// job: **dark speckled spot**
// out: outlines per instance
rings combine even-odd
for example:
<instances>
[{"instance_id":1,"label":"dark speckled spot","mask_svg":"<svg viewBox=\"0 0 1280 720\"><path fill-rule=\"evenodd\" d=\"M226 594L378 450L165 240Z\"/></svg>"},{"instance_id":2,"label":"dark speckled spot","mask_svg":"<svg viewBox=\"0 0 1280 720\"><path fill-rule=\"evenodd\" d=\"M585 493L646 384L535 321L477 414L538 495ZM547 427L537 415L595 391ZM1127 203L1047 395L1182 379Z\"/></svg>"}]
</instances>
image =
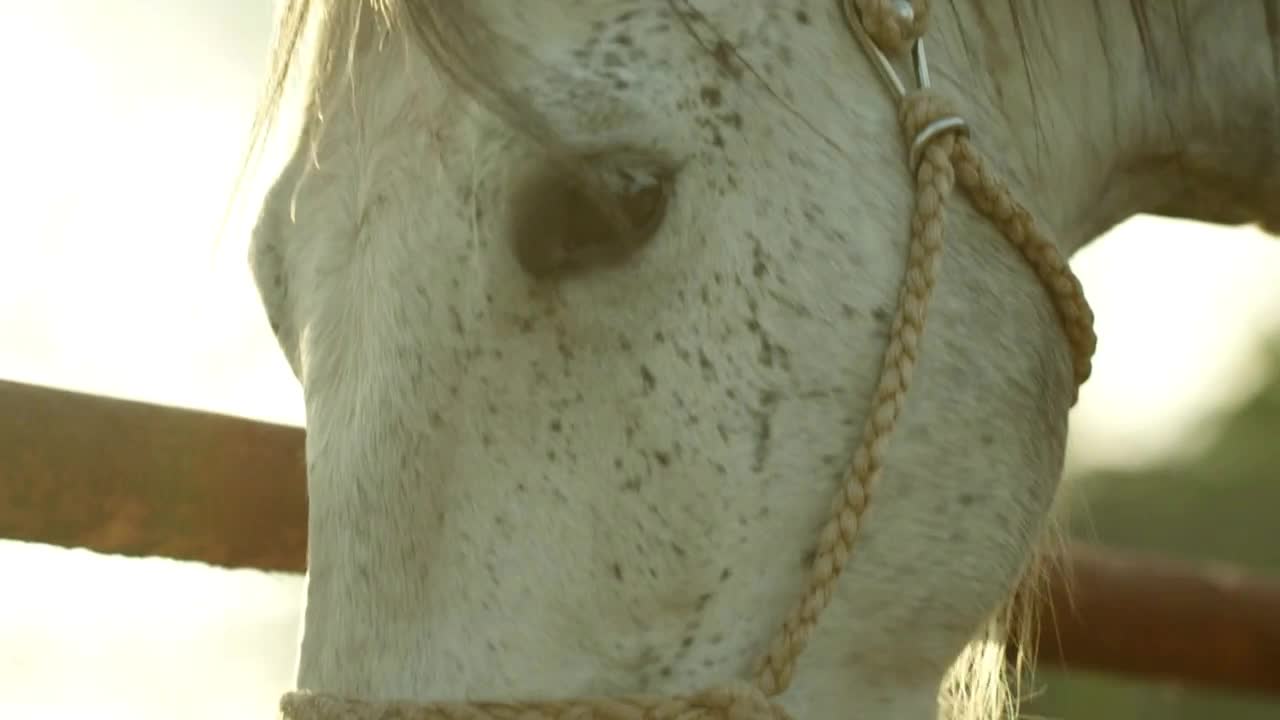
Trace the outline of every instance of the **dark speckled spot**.
<instances>
[{"instance_id":1,"label":"dark speckled spot","mask_svg":"<svg viewBox=\"0 0 1280 720\"><path fill-rule=\"evenodd\" d=\"M656 388L656 378L648 367L644 365L641 365L640 370L643 386L646 393L651 392Z\"/></svg>"}]
</instances>

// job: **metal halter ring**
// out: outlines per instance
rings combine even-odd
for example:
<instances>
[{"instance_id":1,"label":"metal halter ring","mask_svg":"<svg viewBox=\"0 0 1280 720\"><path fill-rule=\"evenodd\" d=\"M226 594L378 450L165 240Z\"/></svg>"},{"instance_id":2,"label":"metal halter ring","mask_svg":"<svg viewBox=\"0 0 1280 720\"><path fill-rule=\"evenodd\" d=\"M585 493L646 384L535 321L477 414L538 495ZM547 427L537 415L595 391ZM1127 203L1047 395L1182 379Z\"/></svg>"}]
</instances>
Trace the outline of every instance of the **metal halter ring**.
<instances>
[{"instance_id":1,"label":"metal halter ring","mask_svg":"<svg viewBox=\"0 0 1280 720\"><path fill-rule=\"evenodd\" d=\"M909 151L909 161L912 172L918 169L922 154L932 140L938 136L948 132L955 131L965 135L970 134L967 124L963 118L953 115L940 118L930 123L920 130L912 141Z\"/></svg>"},{"instance_id":2,"label":"metal halter ring","mask_svg":"<svg viewBox=\"0 0 1280 720\"><path fill-rule=\"evenodd\" d=\"M855 0L841 0L840 4L847 24L898 102L906 98L909 92L890 60L867 32ZM967 135L969 131L967 124L963 118L956 116L947 116L929 123L913 138L909 151L909 166L913 172L917 169L924 150L933 139L947 132L957 131ZM927 58L922 38L917 38L912 45L910 53L917 86L912 92L931 89L931 84ZM906 0L899 0L898 12L909 19L914 11Z\"/></svg>"},{"instance_id":3,"label":"metal halter ring","mask_svg":"<svg viewBox=\"0 0 1280 720\"><path fill-rule=\"evenodd\" d=\"M864 50L872 61L882 78L894 93L897 100L902 100L908 92L892 63L866 31L862 17L855 0L841 0L841 5L847 24ZM931 87L927 61L922 38L917 38L912 45L911 53L918 89L922 90ZM908 3L901 1L899 12L909 18L913 11Z\"/></svg>"}]
</instances>

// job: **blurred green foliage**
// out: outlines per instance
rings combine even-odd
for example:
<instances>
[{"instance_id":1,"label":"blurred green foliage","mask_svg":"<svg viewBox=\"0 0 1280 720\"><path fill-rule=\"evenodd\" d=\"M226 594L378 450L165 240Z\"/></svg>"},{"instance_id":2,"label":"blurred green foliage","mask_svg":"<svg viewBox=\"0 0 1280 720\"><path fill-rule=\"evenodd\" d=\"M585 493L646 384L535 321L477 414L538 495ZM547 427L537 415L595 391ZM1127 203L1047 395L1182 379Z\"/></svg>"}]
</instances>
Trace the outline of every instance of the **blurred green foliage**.
<instances>
[{"instance_id":1,"label":"blurred green foliage","mask_svg":"<svg viewBox=\"0 0 1280 720\"><path fill-rule=\"evenodd\" d=\"M1077 480L1068 521L1072 536L1110 546L1163 553L1192 560L1217 560L1280 577L1280 404L1280 339L1279 335L1267 345L1267 380L1252 397L1205 428L1214 435L1202 450L1190 458L1133 471L1101 472ZM1201 690L1077 672L1057 672L1041 668L1034 684L1044 692L1024 708L1023 717L1079 720L1275 720L1280 717L1280 698Z\"/></svg>"}]
</instances>

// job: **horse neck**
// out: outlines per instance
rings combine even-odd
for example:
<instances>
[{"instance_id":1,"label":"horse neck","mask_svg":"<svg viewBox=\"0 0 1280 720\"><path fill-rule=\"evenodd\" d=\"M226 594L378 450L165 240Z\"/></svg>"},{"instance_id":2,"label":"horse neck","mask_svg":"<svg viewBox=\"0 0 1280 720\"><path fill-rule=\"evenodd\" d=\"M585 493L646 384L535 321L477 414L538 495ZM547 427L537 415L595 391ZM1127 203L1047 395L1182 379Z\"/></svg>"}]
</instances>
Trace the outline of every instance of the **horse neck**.
<instances>
[{"instance_id":1,"label":"horse neck","mask_svg":"<svg viewBox=\"0 0 1280 720\"><path fill-rule=\"evenodd\" d=\"M953 93L973 104L967 111L979 142L1027 202L1042 212L1068 255L1120 222L1138 213L1155 213L1215 222L1277 221L1263 217L1280 187L1280 108L1279 2L1229 3L1199 0L1175 0L1165 3L1062 3L1045 0L1026 4L957 3L954 24L938 11L932 32L961 84ZM997 137L1008 145L995 147Z\"/></svg>"}]
</instances>

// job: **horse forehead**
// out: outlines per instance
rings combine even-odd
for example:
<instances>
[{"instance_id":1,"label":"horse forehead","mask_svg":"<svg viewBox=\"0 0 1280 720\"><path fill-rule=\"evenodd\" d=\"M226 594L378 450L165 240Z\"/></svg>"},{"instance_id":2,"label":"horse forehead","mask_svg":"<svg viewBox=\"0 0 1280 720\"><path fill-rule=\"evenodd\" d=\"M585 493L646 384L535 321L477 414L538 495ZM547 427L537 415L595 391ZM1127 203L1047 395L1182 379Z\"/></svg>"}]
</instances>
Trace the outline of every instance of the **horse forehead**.
<instances>
[{"instance_id":1,"label":"horse forehead","mask_svg":"<svg viewBox=\"0 0 1280 720\"><path fill-rule=\"evenodd\" d=\"M514 90L558 132L567 145L590 153L612 146L661 150L677 164L706 149L704 140L712 140L716 152L725 153L720 130L739 131L745 115L752 115L756 133L772 134L780 124L796 126L810 140L840 150L826 135L852 112L863 116L865 109L851 106L851 94L838 89L843 82L815 68L832 69L833 56L853 48L836 3L805 0L745 4L728 0L594 0L590 2L543 0L527 4L481 0L479 19L520 48L495 64L503 85Z\"/></svg>"},{"instance_id":2,"label":"horse forehead","mask_svg":"<svg viewBox=\"0 0 1280 720\"><path fill-rule=\"evenodd\" d=\"M561 79L572 78L603 60L611 69L635 65L680 66L690 48L726 63L743 47L760 47L776 52L801 28L811 31L825 26L818 18L832 19L836 7L822 8L818 0L779 0L767 3L742 3L735 0L538 0L513 4L504 0L476 0L474 16L503 38L514 39L523 49L512 58L521 67L505 66L504 71L512 75L531 72L535 77L549 69Z\"/></svg>"}]
</instances>

